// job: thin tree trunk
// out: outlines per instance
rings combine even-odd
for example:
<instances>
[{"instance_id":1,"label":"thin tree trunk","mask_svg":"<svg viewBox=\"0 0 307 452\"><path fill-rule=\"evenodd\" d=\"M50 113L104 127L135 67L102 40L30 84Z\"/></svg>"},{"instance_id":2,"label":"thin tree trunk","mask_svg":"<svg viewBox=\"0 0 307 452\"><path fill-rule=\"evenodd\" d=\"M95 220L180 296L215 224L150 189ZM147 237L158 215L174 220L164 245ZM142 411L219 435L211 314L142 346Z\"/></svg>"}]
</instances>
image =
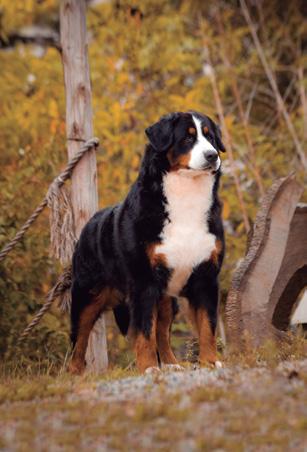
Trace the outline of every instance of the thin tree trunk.
<instances>
[{"instance_id":1,"label":"thin tree trunk","mask_svg":"<svg viewBox=\"0 0 307 452\"><path fill-rule=\"evenodd\" d=\"M79 149L80 144L93 136L91 97L91 92L87 45L86 22L86 0L60 0L60 21L62 54L66 96L66 124L68 157L72 158ZM76 237L79 237L82 228L97 210L98 204L96 162L95 152L91 151L86 154L74 170L72 177L72 202ZM90 336L87 353L87 369L97 373L105 369L108 362L104 319L102 315L97 321Z\"/></svg>"},{"instance_id":2,"label":"thin tree trunk","mask_svg":"<svg viewBox=\"0 0 307 452\"><path fill-rule=\"evenodd\" d=\"M244 16L249 28L251 34L259 57L276 99L278 109L279 109L286 123L289 132L293 140L296 150L298 156L301 161L304 169L307 170L307 160L301 144L299 140L292 122L287 110L284 102L280 93L272 70L266 57L258 36L256 29L253 23L247 6L245 0L240 0L241 8Z\"/></svg>"},{"instance_id":3,"label":"thin tree trunk","mask_svg":"<svg viewBox=\"0 0 307 452\"><path fill-rule=\"evenodd\" d=\"M250 229L250 223L249 221L245 203L243 197L243 193L234 163L234 159L232 143L231 137L226 124L223 105L221 99L219 92L218 86L214 69L211 62L209 50L206 46L205 48L206 58L211 68L210 74L210 78L217 111L219 118L220 123L222 127L224 135L224 139L229 159L231 172L234 179L237 194L242 215L245 229L246 233L248 233Z\"/></svg>"}]
</instances>

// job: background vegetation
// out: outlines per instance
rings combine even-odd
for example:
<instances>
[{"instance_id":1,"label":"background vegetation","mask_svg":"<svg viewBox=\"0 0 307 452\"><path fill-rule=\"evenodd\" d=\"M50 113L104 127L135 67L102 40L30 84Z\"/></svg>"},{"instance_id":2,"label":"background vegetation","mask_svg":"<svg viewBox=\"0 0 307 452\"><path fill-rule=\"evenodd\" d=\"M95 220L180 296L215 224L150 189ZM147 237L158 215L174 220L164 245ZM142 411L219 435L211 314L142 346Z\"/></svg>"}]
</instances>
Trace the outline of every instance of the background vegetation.
<instances>
[{"instance_id":1,"label":"background vegetation","mask_svg":"<svg viewBox=\"0 0 307 452\"><path fill-rule=\"evenodd\" d=\"M238 260L244 253L247 235L264 192L276 178L295 170L302 181L304 173L298 150L285 122L281 107L265 72L240 4L236 1L202 0L88 1L89 48L93 99L95 133L101 141L98 163L100 207L117 202L123 198L137 174L145 143L144 128L154 122L161 115L171 111L194 109L206 113L221 123L228 151L223 160L224 174L222 188L225 227L227 234L227 252L222 278L222 299L226 295L232 272ZM12 237L43 196L50 182L66 162L64 84L59 42L58 2L54 0L1 0L0 5L0 198L0 246ZM268 61L299 143L302 147L307 137L306 67L303 1L257 0L247 4L261 44L261 51ZM0 359L10 363L16 355L16 339L38 308L44 295L56 278L60 266L49 257L48 217L46 213L30 231L23 242L0 266ZM69 346L67 320L54 308L42 321L34 334L22 347L19 363L56 366L62 362ZM123 364L130 361L125 340L119 336L111 325L108 332L111 358ZM185 325L181 322L177 326L178 337L185 332Z\"/></svg>"}]
</instances>

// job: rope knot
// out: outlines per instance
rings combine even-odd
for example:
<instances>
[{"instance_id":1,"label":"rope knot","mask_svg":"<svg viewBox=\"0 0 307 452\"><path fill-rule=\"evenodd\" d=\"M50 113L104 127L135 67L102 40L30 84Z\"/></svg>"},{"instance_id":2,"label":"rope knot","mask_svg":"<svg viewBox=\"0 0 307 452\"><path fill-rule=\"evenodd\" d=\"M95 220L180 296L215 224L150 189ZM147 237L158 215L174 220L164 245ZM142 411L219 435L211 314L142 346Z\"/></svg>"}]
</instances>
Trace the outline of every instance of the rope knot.
<instances>
[{"instance_id":1,"label":"rope knot","mask_svg":"<svg viewBox=\"0 0 307 452\"><path fill-rule=\"evenodd\" d=\"M96 137L94 137L90 139L85 143L84 147L88 147L88 149L89 149L93 147L97 148L99 145L99 139Z\"/></svg>"}]
</instances>

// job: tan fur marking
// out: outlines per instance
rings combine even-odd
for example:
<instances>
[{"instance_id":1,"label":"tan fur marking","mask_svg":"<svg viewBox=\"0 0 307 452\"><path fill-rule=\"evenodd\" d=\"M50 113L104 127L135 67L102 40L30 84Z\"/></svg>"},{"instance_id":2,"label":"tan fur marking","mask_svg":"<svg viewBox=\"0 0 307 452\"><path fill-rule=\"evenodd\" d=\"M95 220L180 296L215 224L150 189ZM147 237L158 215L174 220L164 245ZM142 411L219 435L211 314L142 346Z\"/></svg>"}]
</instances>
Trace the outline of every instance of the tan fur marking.
<instances>
[{"instance_id":1,"label":"tan fur marking","mask_svg":"<svg viewBox=\"0 0 307 452\"><path fill-rule=\"evenodd\" d=\"M114 308L120 301L123 297L123 295L117 289L111 288L105 288L105 289L97 294L93 294L95 301L95 302L100 303L103 307L104 310L109 310Z\"/></svg>"},{"instance_id":2,"label":"tan fur marking","mask_svg":"<svg viewBox=\"0 0 307 452\"><path fill-rule=\"evenodd\" d=\"M196 133L196 129L193 127L191 127L188 129L188 133L192 135L195 135Z\"/></svg>"},{"instance_id":3,"label":"tan fur marking","mask_svg":"<svg viewBox=\"0 0 307 452\"><path fill-rule=\"evenodd\" d=\"M174 169L188 168L191 156L191 151L185 154L180 155L176 160L176 162L173 168Z\"/></svg>"},{"instance_id":4,"label":"tan fur marking","mask_svg":"<svg viewBox=\"0 0 307 452\"><path fill-rule=\"evenodd\" d=\"M202 364L210 363L214 364L217 359L216 341L215 336L212 332L212 330L208 316L207 312L203 309L198 309L196 312L196 319L198 327L199 335L199 340L200 354L199 359Z\"/></svg>"},{"instance_id":5,"label":"tan fur marking","mask_svg":"<svg viewBox=\"0 0 307 452\"><path fill-rule=\"evenodd\" d=\"M171 348L170 343L170 334L171 326L173 319L173 314L171 297L164 296L160 302L158 308L157 331L157 343L159 355L162 363L165 364L177 364L177 360Z\"/></svg>"},{"instance_id":6,"label":"tan fur marking","mask_svg":"<svg viewBox=\"0 0 307 452\"><path fill-rule=\"evenodd\" d=\"M156 251L155 250L158 245L161 245L158 243L151 243L151 244L147 246L147 254L152 267L154 267L160 264L167 266L167 263L165 255L162 253L156 253Z\"/></svg>"},{"instance_id":7,"label":"tan fur marking","mask_svg":"<svg viewBox=\"0 0 307 452\"><path fill-rule=\"evenodd\" d=\"M170 163L171 167L170 171L176 171L180 169L188 169L192 150L187 153L177 156L179 157L174 158L173 151L172 147L167 153L167 157Z\"/></svg>"},{"instance_id":8,"label":"tan fur marking","mask_svg":"<svg viewBox=\"0 0 307 452\"><path fill-rule=\"evenodd\" d=\"M189 316L192 322L195 326L197 330L199 341L199 351L200 349L199 359L201 364L214 364L217 360L216 340L215 336L212 332L212 330L208 316L207 311L203 308L196 309L189 307L190 314Z\"/></svg>"},{"instance_id":9,"label":"tan fur marking","mask_svg":"<svg viewBox=\"0 0 307 452\"><path fill-rule=\"evenodd\" d=\"M203 133L206 134L207 134L209 130L207 126L204 126L203 129Z\"/></svg>"},{"instance_id":10,"label":"tan fur marking","mask_svg":"<svg viewBox=\"0 0 307 452\"><path fill-rule=\"evenodd\" d=\"M114 299L115 291L109 288L105 288L99 295L93 295L92 298L91 303L85 307L80 316L78 328L78 335L69 369L71 373L80 374L85 370L85 355L90 333L99 314L109 305L110 300Z\"/></svg>"},{"instance_id":11,"label":"tan fur marking","mask_svg":"<svg viewBox=\"0 0 307 452\"><path fill-rule=\"evenodd\" d=\"M218 264L218 259L220 254L222 250L222 241L217 239L215 244L215 248L212 252L210 259L217 267Z\"/></svg>"},{"instance_id":12,"label":"tan fur marking","mask_svg":"<svg viewBox=\"0 0 307 452\"><path fill-rule=\"evenodd\" d=\"M196 312L194 308L193 308L188 304L187 303L186 309L186 313L191 324L193 328L196 332L198 334L197 324L196 321Z\"/></svg>"},{"instance_id":13,"label":"tan fur marking","mask_svg":"<svg viewBox=\"0 0 307 452\"><path fill-rule=\"evenodd\" d=\"M143 373L147 368L154 367L158 367L157 350L156 334L157 322L157 313L155 312L153 316L151 332L149 339L146 338L142 333L138 333L134 341L134 348L136 355L136 363L139 371Z\"/></svg>"}]
</instances>

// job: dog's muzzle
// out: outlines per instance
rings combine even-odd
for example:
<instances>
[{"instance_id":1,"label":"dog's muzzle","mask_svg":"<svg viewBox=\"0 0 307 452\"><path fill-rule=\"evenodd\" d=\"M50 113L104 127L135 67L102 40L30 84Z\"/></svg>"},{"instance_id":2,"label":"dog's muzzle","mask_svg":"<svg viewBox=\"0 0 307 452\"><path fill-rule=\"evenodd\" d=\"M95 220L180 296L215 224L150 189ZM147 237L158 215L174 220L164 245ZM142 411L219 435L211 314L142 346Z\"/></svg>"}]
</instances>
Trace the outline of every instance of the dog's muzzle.
<instances>
[{"instance_id":1,"label":"dog's muzzle","mask_svg":"<svg viewBox=\"0 0 307 452\"><path fill-rule=\"evenodd\" d=\"M220 166L220 159L217 151L213 150L209 150L204 152L204 165L203 169L206 170L206 169L214 171L214 172L218 170Z\"/></svg>"}]
</instances>

